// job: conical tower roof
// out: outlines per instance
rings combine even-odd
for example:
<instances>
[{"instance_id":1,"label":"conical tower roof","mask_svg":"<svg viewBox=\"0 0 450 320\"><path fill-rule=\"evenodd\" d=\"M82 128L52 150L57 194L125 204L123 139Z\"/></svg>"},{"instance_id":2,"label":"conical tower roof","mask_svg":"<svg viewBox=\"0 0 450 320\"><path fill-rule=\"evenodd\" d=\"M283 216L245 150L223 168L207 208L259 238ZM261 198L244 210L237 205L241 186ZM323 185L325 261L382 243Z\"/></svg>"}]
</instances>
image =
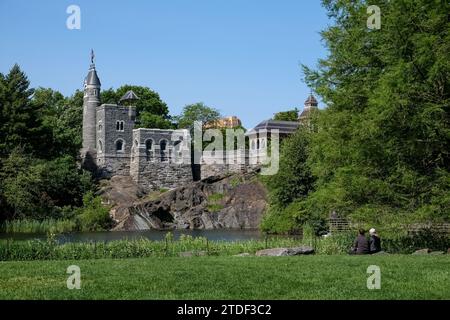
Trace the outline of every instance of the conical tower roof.
<instances>
[{"instance_id":1,"label":"conical tower roof","mask_svg":"<svg viewBox=\"0 0 450 320\"><path fill-rule=\"evenodd\" d=\"M318 106L318 103L316 99L313 94L310 94L306 101L305 102L305 106Z\"/></svg>"},{"instance_id":2,"label":"conical tower roof","mask_svg":"<svg viewBox=\"0 0 450 320\"><path fill-rule=\"evenodd\" d=\"M95 64L94 61L95 55L93 50L91 48L91 63L88 74L85 79L85 83L88 85L102 86L101 85L101 84L95 68Z\"/></svg>"},{"instance_id":3,"label":"conical tower roof","mask_svg":"<svg viewBox=\"0 0 450 320\"><path fill-rule=\"evenodd\" d=\"M127 101L133 101L141 99L135 94L133 90L129 90L121 97L120 102Z\"/></svg>"}]
</instances>

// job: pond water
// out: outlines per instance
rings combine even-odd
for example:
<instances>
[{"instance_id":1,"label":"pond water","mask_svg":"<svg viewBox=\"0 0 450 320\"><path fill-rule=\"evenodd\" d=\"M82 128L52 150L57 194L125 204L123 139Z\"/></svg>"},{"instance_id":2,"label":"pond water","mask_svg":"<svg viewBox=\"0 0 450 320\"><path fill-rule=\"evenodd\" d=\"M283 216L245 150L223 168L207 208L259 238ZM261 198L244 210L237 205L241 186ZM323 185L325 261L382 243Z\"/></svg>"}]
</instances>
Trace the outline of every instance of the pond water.
<instances>
[{"instance_id":1,"label":"pond water","mask_svg":"<svg viewBox=\"0 0 450 320\"><path fill-rule=\"evenodd\" d=\"M135 231L93 232L88 232L72 233L57 235L57 240L59 243L74 242L106 242L116 240L137 239L146 238L152 240L163 240L169 231L151 230L144 230L142 231ZM195 237L204 237L212 241L236 241L249 240L264 239L265 235L258 230L240 230L219 229L215 230L171 230L176 240L183 234ZM27 240L38 239L45 240L47 235L43 234L9 233L0 233L0 239Z\"/></svg>"}]
</instances>

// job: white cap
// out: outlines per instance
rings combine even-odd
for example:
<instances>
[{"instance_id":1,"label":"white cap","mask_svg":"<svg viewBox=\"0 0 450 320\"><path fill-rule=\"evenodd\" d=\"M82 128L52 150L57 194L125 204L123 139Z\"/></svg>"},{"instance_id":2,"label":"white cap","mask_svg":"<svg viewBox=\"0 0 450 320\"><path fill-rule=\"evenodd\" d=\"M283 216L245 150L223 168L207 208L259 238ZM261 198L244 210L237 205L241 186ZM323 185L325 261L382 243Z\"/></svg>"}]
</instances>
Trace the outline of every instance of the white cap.
<instances>
[{"instance_id":1,"label":"white cap","mask_svg":"<svg viewBox=\"0 0 450 320\"><path fill-rule=\"evenodd\" d=\"M375 234L376 232L377 231L373 228L372 227L369 231L370 234Z\"/></svg>"}]
</instances>

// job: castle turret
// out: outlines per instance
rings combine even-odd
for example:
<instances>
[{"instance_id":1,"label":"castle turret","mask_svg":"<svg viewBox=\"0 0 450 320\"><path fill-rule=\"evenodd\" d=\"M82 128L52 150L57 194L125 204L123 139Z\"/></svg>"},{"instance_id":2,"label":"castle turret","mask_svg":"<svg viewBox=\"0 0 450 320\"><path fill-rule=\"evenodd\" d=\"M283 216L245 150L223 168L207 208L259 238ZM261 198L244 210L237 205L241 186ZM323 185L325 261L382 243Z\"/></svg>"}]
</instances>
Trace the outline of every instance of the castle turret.
<instances>
[{"instance_id":1,"label":"castle turret","mask_svg":"<svg viewBox=\"0 0 450 320\"><path fill-rule=\"evenodd\" d=\"M302 112L299 116L300 123L301 122L308 122L312 112L316 112L314 111L318 110L318 103L316 99L312 93L311 93L305 102L303 111Z\"/></svg>"},{"instance_id":2,"label":"castle turret","mask_svg":"<svg viewBox=\"0 0 450 320\"><path fill-rule=\"evenodd\" d=\"M97 108L100 104L100 92L101 84L96 71L94 61L94 54L91 50L91 63L88 74L85 79L84 84L83 113L83 143L82 156L85 160L86 163L89 157L92 160L85 164L85 167L91 167L92 164L95 164L96 152L96 118Z\"/></svg>"}]
</instances>

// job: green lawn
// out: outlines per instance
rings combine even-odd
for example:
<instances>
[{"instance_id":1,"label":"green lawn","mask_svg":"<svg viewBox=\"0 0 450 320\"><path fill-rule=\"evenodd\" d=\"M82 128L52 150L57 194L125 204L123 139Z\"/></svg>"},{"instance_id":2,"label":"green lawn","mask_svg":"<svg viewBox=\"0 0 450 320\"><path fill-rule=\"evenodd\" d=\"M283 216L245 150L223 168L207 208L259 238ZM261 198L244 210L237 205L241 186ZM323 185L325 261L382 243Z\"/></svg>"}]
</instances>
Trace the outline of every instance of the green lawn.
<instances>
[{"instance_id":1,"label":"green lawn","mask_svg":"<svg viewBox=\"0 0 450 320\"><path fill-rule=\"evenodd\" d=\"M113 259L69 261L0 262L0 299L450 299L450 255L438 256L413 256L390 255L386 256L311 256L285 257L207 257L175 258L171 257L112 260ZM81 267L81 290L66 289L66 269L71 263ZM368 275L366 271L369 265L378 265L381 269L381 290L367 290L366 283Z\"/></svg>"}]
</instances>

